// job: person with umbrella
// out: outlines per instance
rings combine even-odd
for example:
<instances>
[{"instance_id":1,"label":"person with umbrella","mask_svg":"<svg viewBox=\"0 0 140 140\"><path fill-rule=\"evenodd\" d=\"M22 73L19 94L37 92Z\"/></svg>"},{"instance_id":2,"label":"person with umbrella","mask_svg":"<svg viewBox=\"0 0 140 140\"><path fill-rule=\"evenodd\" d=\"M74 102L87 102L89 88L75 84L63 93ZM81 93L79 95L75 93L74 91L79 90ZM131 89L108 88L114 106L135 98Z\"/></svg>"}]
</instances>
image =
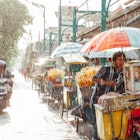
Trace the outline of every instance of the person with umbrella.
<instances>
[{"instance_id":1,"label":"person with umbrella","mask_svg":"<svg viewBox=\"0 0 140 140\"><path fill-rule=\"evenodd\" d=\"M94 129L93 135L94 139L98 139L97 132L96 120L95 109L93 105L99 102L98 101L98 100L101 95L106 94L110 92L114 92L122 94L125 92L123 77L123 65L126 59L125 54L121 51L114 53L112 59L112 64L111 66L103 67L99 70L95 76L93 76L93 81L96 82L93 92L93 94L91 98L91 102L92 110L93 120L94 124L93 125L93 131Z\"/></svg>"}]
</instances>

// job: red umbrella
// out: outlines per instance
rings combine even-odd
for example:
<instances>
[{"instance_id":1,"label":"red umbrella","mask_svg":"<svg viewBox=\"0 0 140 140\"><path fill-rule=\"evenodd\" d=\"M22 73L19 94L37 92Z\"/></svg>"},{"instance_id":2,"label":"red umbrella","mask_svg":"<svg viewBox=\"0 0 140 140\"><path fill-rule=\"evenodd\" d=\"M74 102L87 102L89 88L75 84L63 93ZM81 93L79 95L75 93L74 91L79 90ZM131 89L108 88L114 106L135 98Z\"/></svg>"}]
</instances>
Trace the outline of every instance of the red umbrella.
<instances>
[{"instance_id":1,"label":"red umbrella","mask_svg":"<svg viewBox=\"0 0 140 140\"><path fill-rule=\"evenodd\" d=\"M119 27L111 29L105 31L101 33L100 33L87 42L84 46L85 50L85 52L89 53L99 51L111 49L118 48L129 48L133 47L132 49L140 48L140 29L136 28L128 27Z\"/></svg>"}]
</instances>

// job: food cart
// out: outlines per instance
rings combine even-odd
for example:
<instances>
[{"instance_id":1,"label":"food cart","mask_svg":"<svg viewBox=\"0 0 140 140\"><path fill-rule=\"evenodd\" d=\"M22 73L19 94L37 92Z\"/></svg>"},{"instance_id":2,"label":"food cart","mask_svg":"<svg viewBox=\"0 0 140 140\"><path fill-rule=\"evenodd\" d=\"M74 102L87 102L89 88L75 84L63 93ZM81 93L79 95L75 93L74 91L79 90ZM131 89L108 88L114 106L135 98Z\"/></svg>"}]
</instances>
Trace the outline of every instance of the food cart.
<instances>
[{"instance_id":1,"label":"food cart","mask_svg":"<svg viewBox=\"0 0 140 140\"><path fill-rule=\"evenodd\" d=\"M52 59L47 59L46 62L45 60L43 64L42 62L42 74L43 80L41 81L40 90L39 89L40 93L41 96L40 96L43 102L45 102L47 98L48 94L47 93L47 88L48 78L47 80L48 71L56 67L56 60Z\"/></svg>"},{"instance_id":2,"label":"food cart","mask_svg":"<svg viewBox=\"0 0 140 140\"><path fill-rule=\"evenodd\" d=\"M63 90L62 80L64 73L63 71L55 68L54 68L50 70L49 70L47 74L47 77L46 77L48 81L47 85L47 89L50 97L53 99L58 100L56 101L60 101L60 97Z\"/></svg>"},{"instance_id":3,"label":"food cart","mask_svg":"<svg viewBox=\"0 0 140 140\"><path fill-rule=\"evenodd\" d=\"M42 72L41 73L42 69L42 64L40 63L34 63L33 66L32 79L32 89L36 89L36 90L40 87L38 86L40 82L40 81L44 80L42 78L42 74L41 76Z\"/></svg>"},{"instance_id":4,"label":"food cart","mask_svg":"<svg viewBox=\"0 0 140 140\"><path fill-rule=\"evenodd\" d=\"M75 106L75 104L74 100L76 99L77 95L76 89L74 90L73 86L74 88L74 81L73 83L74 80L72 76L65 76L63 80L63 85L64 87L63 94L64 92L63 96L65 107L67 110L70 109Z\"/></svg>"},{"instance_id":5,"label":"food cart","mask_svg":"<svg viewBox=\"0 0 140 140\"><path fill-rule=\"evenodd\" d=\"M64 77L63 82L64 89L63 92L63 96L64 110L65 108L68 116L68 111L77 106L78 105L77 94L77 84L75 75L77 71L78 72L84 67L87 65L87 62L82 56L78 55L73 55L70 57L64 57L66 67L67 75ZM62 115L63 117L63 114Z\"/></svg>"},{"instance_id":6,"label":"food cart","mask_svg":"<svg viewBox=\"0 0 140 140\"><path fill-rule=\"evenodd\" d=\"M88 66L84 68L80 70L80 72L76 74L77 84L78 90L77 88L78 98L78 103L79 103L82 114L83 115L79 117L82 117L84 123L85 122L92 122L92 119L90 105L90 99L92 95L93 91L94 82L92 80L93 75L95 75L98 70L99 70L100 66Z\"/></svg>"},{"instance_id":7,"label":"food cart","mask_svg":"<svg viewBox=\"0 0 140 140\"><path fill-rule=\"evenodd\" d=\"M98 135L99 139L104 140L120 139L124 140L129 138L130 139L136 139L134 140L140 139L140 112L139 110L140 106L140 61L131 61L124 65L124 74L125 90L125 94L127 95L119 95L109 96L104 98L100 97L99 102L98 104L95 104L95 108L97 124Z\"/></svg>"}]
</instances>

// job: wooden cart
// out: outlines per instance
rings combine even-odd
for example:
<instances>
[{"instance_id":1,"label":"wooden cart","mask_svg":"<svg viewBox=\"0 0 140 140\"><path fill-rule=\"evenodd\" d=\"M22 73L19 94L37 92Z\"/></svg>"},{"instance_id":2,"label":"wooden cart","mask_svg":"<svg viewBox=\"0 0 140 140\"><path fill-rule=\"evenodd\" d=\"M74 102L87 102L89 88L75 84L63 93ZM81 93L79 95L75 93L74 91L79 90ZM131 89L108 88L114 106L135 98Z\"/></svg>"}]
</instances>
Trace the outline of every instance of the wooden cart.
<instances>
[{"instance_id":1,"label":"wooden cart","mask_svg":"<svg viewBox=\"0 0 140 140\"><path fill-rule=\"evenodd\" d=\"M51 69L48 72L46 79L47 87L46 87L48 95L47 98L47 102L48 104L53 103L59 104L58 105L60 112L60 113L62 117L63 107L63 86L62 81L64 73L63 71L55 68Z\"/></svg>"},{"instance_id":2,"label":"wooden cart","mask_svg":"<svg viewBox=\"0 0 140 140\"><path fill-rule=\"evenodd\" d=\"M48 94L47 93L47 88L46 90L47 84L47 79L46 81L47 76L47 72L51 69L55 68L56 64L55 66L56 61L52 59L49 59L45 61L41 64L41 69L40 67L41 71L41 75L37 75L36 78L37 79L38 83L38 97L44 102L45 102ZM41 78L37 78L39 76L41 76Z\"/></svg>"},{"instance_id":3,"label":"wooden cart","mask_svg":"<svg viewBox=\"0 0 140 140\"><path fill-rule=\"evenodd\" d=\"M41 73L42 64L40 63L34 63L33 67L32 78L32 89L38 90L36 89L40 88L38 86L41 80L42 80Z\"/></svg>"}]
</instances>

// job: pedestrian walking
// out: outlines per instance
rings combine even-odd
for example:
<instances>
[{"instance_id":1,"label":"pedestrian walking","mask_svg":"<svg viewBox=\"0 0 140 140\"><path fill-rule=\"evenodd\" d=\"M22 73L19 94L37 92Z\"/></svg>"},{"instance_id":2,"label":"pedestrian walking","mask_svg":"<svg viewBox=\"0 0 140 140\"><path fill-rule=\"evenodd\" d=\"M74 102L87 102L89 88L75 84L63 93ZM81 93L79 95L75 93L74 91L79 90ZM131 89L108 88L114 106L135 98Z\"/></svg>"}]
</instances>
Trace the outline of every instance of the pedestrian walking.
<instances>
[{"instance_id":1,"label":"pedestrian walking","mask_svg":"<svg viewBox=\"0 0 140 140\"><path fill-rule=\"evenodd\" d=\"M27 71L25 67L23 70L23 75L26 82L27 79Z\"/></svg>"}]
</instances>

